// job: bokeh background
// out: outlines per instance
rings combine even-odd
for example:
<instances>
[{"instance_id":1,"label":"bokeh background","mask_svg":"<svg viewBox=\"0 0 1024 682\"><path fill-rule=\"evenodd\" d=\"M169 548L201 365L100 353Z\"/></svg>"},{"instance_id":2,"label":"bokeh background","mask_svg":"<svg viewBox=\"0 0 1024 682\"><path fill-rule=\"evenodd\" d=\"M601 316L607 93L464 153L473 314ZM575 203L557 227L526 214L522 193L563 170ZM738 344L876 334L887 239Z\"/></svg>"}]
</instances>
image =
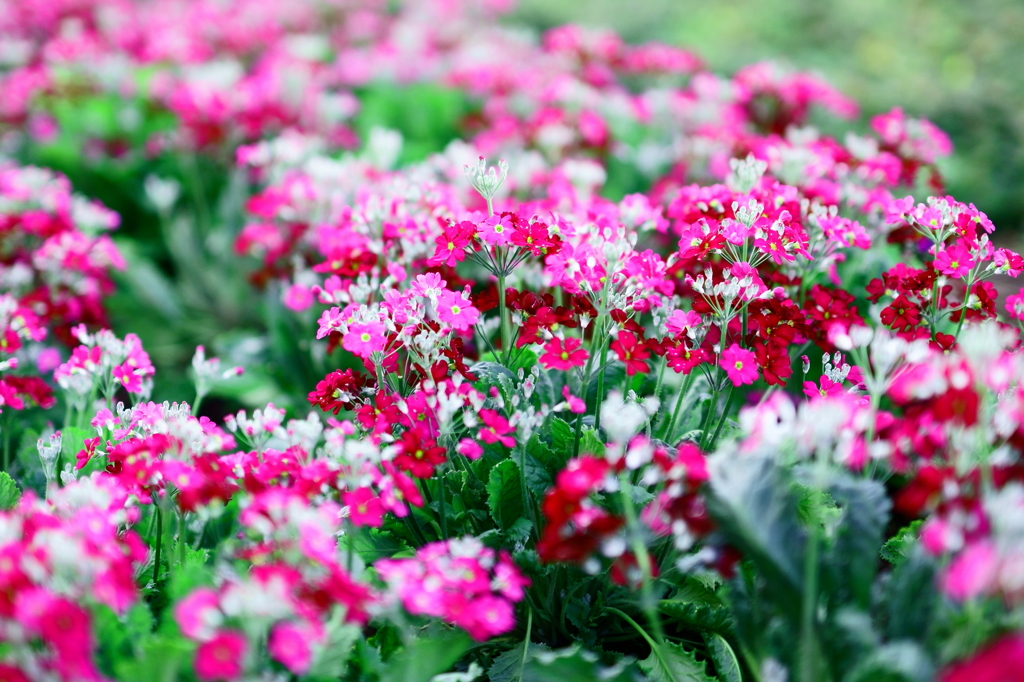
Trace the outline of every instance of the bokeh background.
<instances>
[{"instance_id":1,"label":"bokeh background","mask_svg":"<svg viewBox=\"0 0 1024 682\"><path fill-rule=\"evenodd\" d=\"M901 105L908 113L930 119L951 135L956 153L941 164L950 193L962 200L974 203L993 219L1003 240L1019 245L1024 239L1024 0L714 0L585 0L521 0L514 18L542 29L568 22L616 30L628 41L657 40L689 47L703 57L714 71L728 74L753 61L771 59L819 73L862 105L862 126L873 115Z\"/></svg>"}]
</instances>

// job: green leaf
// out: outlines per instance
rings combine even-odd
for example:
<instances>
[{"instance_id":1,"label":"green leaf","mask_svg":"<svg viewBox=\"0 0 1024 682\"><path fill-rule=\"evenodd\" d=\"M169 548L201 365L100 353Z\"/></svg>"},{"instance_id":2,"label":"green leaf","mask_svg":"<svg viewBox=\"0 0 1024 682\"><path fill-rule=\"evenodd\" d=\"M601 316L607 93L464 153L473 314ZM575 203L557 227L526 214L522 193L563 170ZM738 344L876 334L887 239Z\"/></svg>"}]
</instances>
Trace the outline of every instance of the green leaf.
<instances>
[{"instance_id":1,"label":"green leaf","mask_svg":"<svg viewBox=\"0 0 1024 682\"><path fill-rule=\"evenodd\" d=\"M653 651L647 658L639 662L639 666L651 682L715 682L705 673L705 664L697 660L693 652L688 651L681 646L667 641L661 648L664 661Z\"/></svg>"},{"instance_id":2,"label":"green leaf","mask_svg":"<svg viewBox=\"0 0 1024 682\"><path fill-rule=\"evenodd\" d=\"M934 669L928 656L920 647L913 643L904 641L899 641L883 645L867 656L852 670L843 677L843 682L931 682L934 678Z\"/></svg>"},{"instance_id":3,"label":"green leaf","mask_svg":"<svg viewBox=\"0 0 1024 682\"><path fill-rule=\"evenodd\" d=\"M361 636L361 630L354 625L344 622L339 614L331 618L327 626L327 639L323 646L318 648L313 664L307 674L309 679L316 679L335 680L345 672L348 660L352 653L354 644Z\"/></svg>"},{"instance_id":4,"label":"green leaf","mask_svg":"<svg viewBox=\"0 0 1024 682\"><path fill-rule=\"evenodd\" d=\"M549 417L542 432L552 451L559 457L563 457L567 461L572 455L575 439L575 433L571 426L565 421L558 417Z\"/></svg>"},{"instance_id":5,"label":"green leaf","mask_svg":"<svg viewBox=\"0 0 1024 682\"><path fill-rule=\"evenodd\" d=\"M14 508L20 499L21 495L21 491L16 483L7 472L0 471L0 510L9 510Z\"/></svg>"},{"instance_id":6,"label":"green leaf","mask_svg":"<svg viewBox=\"0 0 1024 682\"><path fill-rule=\"evenodd\" d=\"M903 639L913 639L923 642L931 628L938 603L935 586L936 574L935 560L924 552L920 545L912 545L906 558L894 568L884 587L882 605L887 616L886 634L890 640Z\"/></svg>"},{"instance_id":7,"label":"green leaf","mask_svg":"<svg viewBox=\"0 0 1024 682\"><path fill-rule=\"evenodd\" d=\"M783 469L768 457L751 457L744 460L741 466L724 466L714 479L713 490L708 499L708 507L729 542L754 562L768 585L768 594L794 623L800 618L806 533L798 518L799 499L790 472Z\"/></svg>"},{"instance_id":8,"label":"green leaf","mask_svg":"<svg viewBox=\"0 0 1024 682\"><path fill-rule=\"evenodd\" d=\"M553 476L540 461L527 452L523 458L526 483L528 488L533 495L538 499L542 498L553 485Z\"/></svg>"},{"instance_id":9,"label":"green leaf","mask_svg":"<svg viewBox=\"0 0 1024 682\"><path fill-rule=\"evenodd\" d=\"M524 515L523 497L519 477L518 467L512 459L507 459L500 462L491 470L489 479L486 486L488 495L488 506L493 519L503 529L508 530L515 521Z\"/></svg>"},{"instance_id":10,"label":"green leaf","mask_svg":"<svg viewBox=\"0 0 1024 682\"><path fill-rule=\"evenodd\" d=\"M497 656L493 661L487 672L488 676L489 682L517 682L521 679L524 651L524 644L521 642L518 646Z\"/></svg>"},{"instance_id":11,"label":"green leaf","mask_svg":"<svg viewBox=\"0 0 1024 682\"><path fill-rule=\"evenodd\" d=\"M550 447L547 442L541 440L539 436L534 435L526 445L527 454L543 466L545 470L552 479L563 469L571 456L572 450L564 450L557 452Z\"/></svg>"},{"instance_id":12,"label":"green leaf","mask_svg":"<svg viewBox=\"0 0 1024 682\"><path fill-rule=\"evenodd\" d=\"M737 656L728 641L719 634L712 632L704 632L703 637L716 671L716 677L722 682L742 682L742 677L740 665Z\"/></svg>"},{"instance_id":13,"label":"green leaf","mask_svg":"<svg viewBox=\"0 0 1024 682\"><path fill-rule=\"evenodd\" d=\"M408 546L401 540L391 535L374 528L364 528L354 535L356 552L367 564L372 564L381 559L391 558L400 552L407 550Z\"/></svg>"},{"instance_id":14,"label":"green leaf","mask_svg":"<svg viewBox=\"0 0 1024 682\"><path fill-rule=\"evenodd\" d=\"M850 594L860 608L866 609L870 606L872 588L878 565L877 557L889 518L891 503L884 487L880 482L844 474L833 480L829 487L828 492L842 510L842 517L836 530L834 544L824 557L825 575L836 575L832 590Z\"/></svg>"},{"instance_id":15,"label":"green leaf","mask_svg":"<svg viewBox=\"0 0 1024 682\"><path fill-rule=\"evenodd\" d=\"M730 611L727 607L689 601L663 600L657 605L659 609L668 619L688 627L702 629L718 633L731 633L733 628L733 619Z\"/></svg>"},{"instance_id":16,"label":"green leaf","mask_svg":"<svg viewBox=\"0 0 1024 682\"><path fill-rule=\"evenodd\" d=\"M448 671L471 646L472 641L468 635L461 631L434 630L413 641L409 646L395 654L387 663L382 682L427 682L436 675Z\"/></svg>"},{"instance_id":17,"label":"green leaf","mask_svg":"<svg viewBox=\"0 0 1024 682\"><path fill-rule=\"evenodd\" d=\"M91 428L66 427L61 430L61 446L62 461L65 463L74 463L79 452L85 448L84 441L89 438L96 436L96 431Z\"/></svg>"},{"instance_id":18,"label":"green leaf","mask_svg":"<svg viewBox=\"0 0 1024 682\"><path fill-rule=\"evenodd\" d=\"M880 552L880 556L888 562L895 565L901 564L908 556L918 538L918 531L923 522L922 518L914 521L910 524L902 528L891 538L884 544Z\"/></svg>"},{"instance_id":19,"label":"green leaf","mask_svg":"<svg viewBox=\"0 0 1024 682\"><path fill-rule=\"evenodd\" d=\"M117 662L115 669L117 678L124 681L145 680L156 682L174 682L185 677L181 673L184 665L191 661L194 646L179 636L167 636L159 635L150 638L142 644L142 654L137 660L122 659Z\"/></svg>"},{"instance_id":20,"label":"green leaf","mask_svg":"<svg viewBox=\"0 0 1024 682\"><path fill-rule=\"evenodd\" d=\"M580 454L592 454L601 458L605 454L606 445L601 439L595 429L591 427L584 426L581 433Z\"/></svg>"},{"instance_id":21,"label":"green leaf","mask_svg":"<svg viewBox=\"0 0 1024 682\"><path fill-rule=\"evenodd\" d=\"M842 516L842 510L840 510L835 501L828 493L812 486L797 483L794 487L798 496L798 514L805 527L810 528L816 526L824 528L829 537Z\"/></svg>"},{"instance_id":22,"label":"green leaf","mask_svg":"<svg viewBox=\"0 0 1024 682\"><path fill-rule=\"evenodd\" d=\"M602 666L596 654L582 650L577 646L566 649L534 652L531 645L531 654L523 671L522 682L593 682L598 679L607 682L633 682L634 678L631 672L634 668L631 662L620 660L611 667Z\"/></svg>"}]
</instances>

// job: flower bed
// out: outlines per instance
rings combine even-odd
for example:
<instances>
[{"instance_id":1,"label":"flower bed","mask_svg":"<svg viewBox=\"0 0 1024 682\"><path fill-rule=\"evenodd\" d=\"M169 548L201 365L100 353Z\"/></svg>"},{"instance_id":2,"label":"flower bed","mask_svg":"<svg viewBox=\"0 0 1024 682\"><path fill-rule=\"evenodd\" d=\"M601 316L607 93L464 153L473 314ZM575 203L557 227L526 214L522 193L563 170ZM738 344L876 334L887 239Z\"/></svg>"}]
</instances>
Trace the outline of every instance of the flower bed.
<instances>
[{"instance_id":1,"label":"flower bed","mask_svg":"<svg viewBox=\"0 0 1024 682\"><path fill-rule=\"evenodd\" d=\"M871 119L868 133L825 134L812 121L856 118L856 105L815 76L757 63L726 79L708 72L696 56L670 45L626 45L613 34L561 26L534 40L497 22L507 3L200 0L0 2L0 38L7 47L0 124L7 156L0 164L0 433L0 677L6 680L588 680L1019 680L1024 574L1023 292L1007 295L1024 259L993 241L994 226L980 209L945 195L936 161L953 150L941 130L898 109Z\"/></svg>"}]
</instances>

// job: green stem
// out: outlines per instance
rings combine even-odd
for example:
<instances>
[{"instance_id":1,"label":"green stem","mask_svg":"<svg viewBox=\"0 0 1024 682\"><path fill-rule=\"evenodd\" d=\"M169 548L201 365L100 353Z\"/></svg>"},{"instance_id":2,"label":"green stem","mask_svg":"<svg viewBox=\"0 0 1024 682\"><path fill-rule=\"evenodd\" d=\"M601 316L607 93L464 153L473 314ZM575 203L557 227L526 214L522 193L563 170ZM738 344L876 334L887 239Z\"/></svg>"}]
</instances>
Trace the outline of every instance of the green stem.
<instances>
[{"instance_id":1,"label":"green stem","mask_svg":"<svg viewBox=\"0 0 1024 682\"><path fill-rule=\"evenodd\" d=\"M666 659L658 642L653 639L637 622L624 612L614 607L610 607L606 610L619 616L628 623L646 640L665 671L668 678L675 682L675 678L673 672Z\"/></svg>"},{"instance_id":2,"label":"green stem","mask_svg":"<svg viewBox=\"0 0 1024 682\"><path fill-rule=\"evenodd\" d=\"M818 596L818 553L819 533L817 528L811 527L805 559L805 589L802 610L800 649L800 682L816 682L818 670L817 661L817 648L815 644L816 628L816 615Z\"/></svg>"},{"instance_id":3,"label":"green stem","mask_svg":"<svg viewBox=\"0 0 1024 682\"><path fill-rule=\"evenodd\" d=\"M661 623L656 608L656 600L652 586L652 565L651 558L643 539L635 505L629 493L628 475L624 472L619 474L619 491L622 502L632 549L641 573L641 605L654 635L654 640L651 644L658 657L662 662L669 677L674 680L672 670L667 666L661 650L665 640Z\"/></svg>"},{"instance_id":4,"label":"green stem","mask_svg":"<svg viewBox=\"0 0 1024 682\"><path fill-rule=\"evenodd\" d=\"M687 375L681 390L677 398L676 405L670 420L667 425L667 429L662 435L663 439L671 439L683 404L692 386L695 375L694 368Z\"/></svg>"},{"instance_id":5,"label":"green stem","mask_svg":"<svg viewBox=\"0 0 1024 682\"><path fill-rule=\"evenodd\" d=\"M438 490L439 505L439 520L442 536L446 542L449 538L447 525L446 492L445 478L442 472L438 477L439 491Z\"/></svg>"},{"instance_id":6,"label":"green stem","mask_svg":"<svg viewBox=\"0 0 1024 682\"><path fill-rule=\"evenodd\" d=\"M186 558L186 546L185 537L186 533L185 522L185 512L181 510L178 510L178 562L179 566L183 566Z\"/></svg>"},{"instance_id":7,"label":"green stem","mask_svg":"<svg viewBox=\"0 0 1024 682\"><path fill-rule=\"evenodd\" d=\"M158 503L156 505L156 538L155 553L153 571L153 582L155 586L158 580L161 558L163 531L163 516L162 511Z\"/></svg>"},{"instance_id":8,"label":"green stem","mask_svg":"<svg viewBox=\"0 0 1024 682\"><path fill-rule=\"evenodd\" d=\"M708 452L713 451L717 443L719 436L724 425L728 419L729 413L735 393L735 386L730 386L725 405L722 415L718 423L711 440L708 444Z\"/></svg>"},{"instance_id":9,"label":"green stem","mask_svg":"<svg viewBox=\"0 0 1024 682\"><path fill-rule=\"evenodd\" d=\"M529 649L532 633L533 611L527 604L527 612L528 616L526 634L524 640L524 650L521 662L519 680L522 682L526 663L528 659Z\"/></svg>"},{"instance_id":10,"label":"green stem","mask_svg":"<svg viewBox=\"0 0 1024 682\"><path fill-rule=\"evenodd\" d=\"M510 351L509 345L512 334L508 313L505 308L505 271L500 271L498 275L498 318L501 325L502 347L502 363L507 365Z\"/></svg>"}]
</instances>

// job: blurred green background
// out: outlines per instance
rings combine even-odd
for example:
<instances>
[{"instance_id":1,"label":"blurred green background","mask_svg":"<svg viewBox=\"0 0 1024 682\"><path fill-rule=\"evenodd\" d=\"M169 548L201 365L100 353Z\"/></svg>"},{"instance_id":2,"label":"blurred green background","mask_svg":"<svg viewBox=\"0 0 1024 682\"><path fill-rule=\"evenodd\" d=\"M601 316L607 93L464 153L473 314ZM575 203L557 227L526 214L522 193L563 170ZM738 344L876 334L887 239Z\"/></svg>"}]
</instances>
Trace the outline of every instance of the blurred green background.
<instances>
[{"instance_id":1,"label":"blurred green background","mask_svg":"<svg viewBox=\"0 0 1024 682\"><path fill-rule=\"evenodd\" d=\"M941 164L951 194L984 210L1002 231L1003 241L1024 241L1024 0L714 0L584 0L520 0L516 18L543 29L570 21L595 28L614 28L628 41L658 40L690 48L706 60L712 70L726 75L751 62L769 59L819 73L862 105L862 127L871 115L900 106L911 115L929 118L952 136L955 154Z\"/></svg>"}]
</instances>

